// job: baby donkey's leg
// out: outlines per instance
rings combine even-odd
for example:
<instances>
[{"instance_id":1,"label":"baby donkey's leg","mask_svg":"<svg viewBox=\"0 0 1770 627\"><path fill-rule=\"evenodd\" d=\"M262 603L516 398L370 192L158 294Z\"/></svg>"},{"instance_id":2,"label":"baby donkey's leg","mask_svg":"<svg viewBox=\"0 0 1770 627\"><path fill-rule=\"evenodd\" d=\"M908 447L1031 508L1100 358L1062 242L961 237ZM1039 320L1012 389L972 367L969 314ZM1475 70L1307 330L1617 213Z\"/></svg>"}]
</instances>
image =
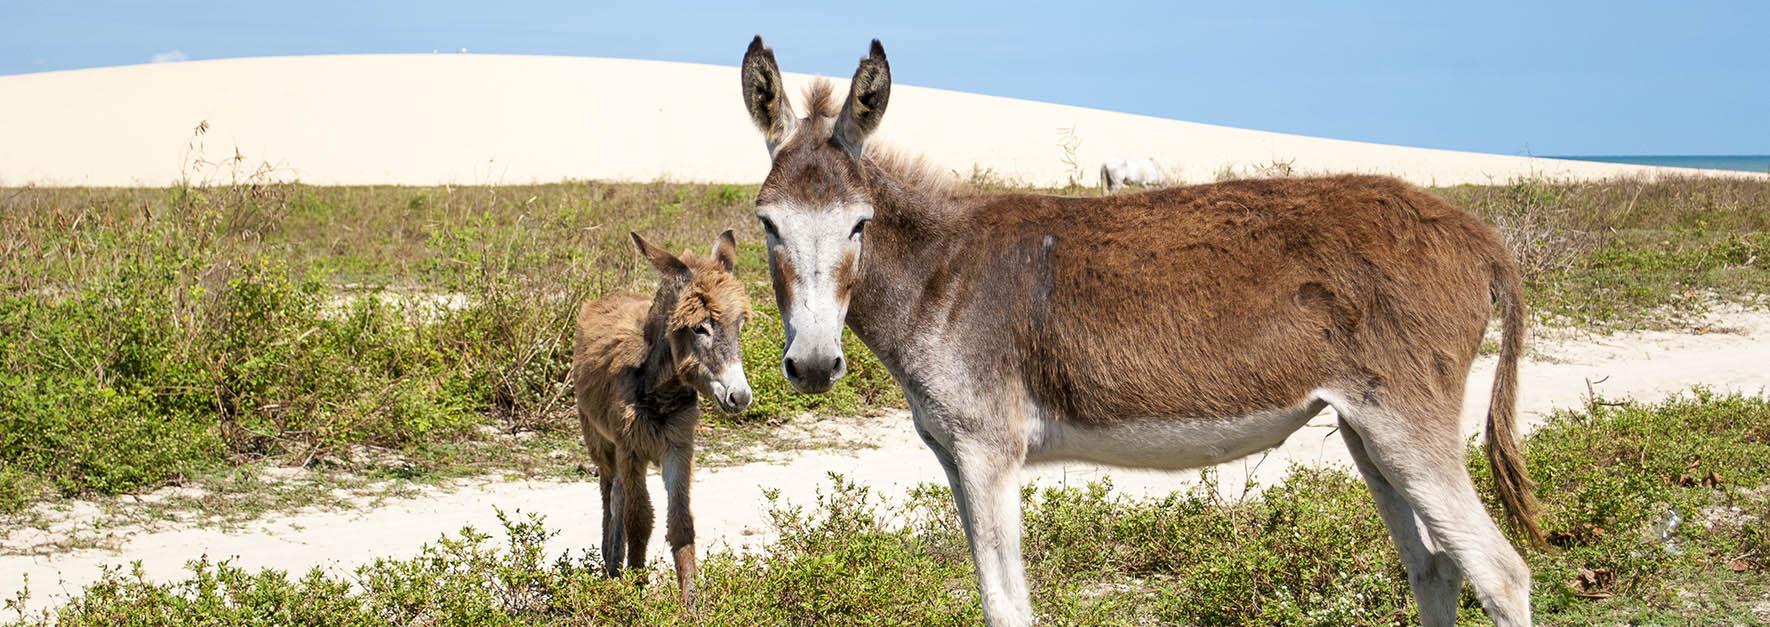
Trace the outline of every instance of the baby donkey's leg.
<instances>
[{"instance_id":1,"label":"baby donkey's leg","mask_svg":"<svg viewBox=\"0 0 1770 627\"><path fill-rule=\"evenodd\" d=\"M633 455L622 462L629 487L627 494L628 502L625 506L626 521L625 526L627 549L627 567L635 569L644 568L646 559L646 551L653 530L654 516L645 475L649 464L641 456Z\"/></svg>"},{"instance_id":2,"label":"baby donkey's leg","mask_svg":"<svg viewBox=\"0 0 1770 627\"><path fill-rule=\"evenodd\" d=\"M694 580L697 569L694 541L694 524L689 502L693 468L693 445L689 444L670 445L666 450L662 460L662 473L667 495L666 539L670 546L678 580L684 603L691 606L694 602Z\"/></svg>"}]
</instances>

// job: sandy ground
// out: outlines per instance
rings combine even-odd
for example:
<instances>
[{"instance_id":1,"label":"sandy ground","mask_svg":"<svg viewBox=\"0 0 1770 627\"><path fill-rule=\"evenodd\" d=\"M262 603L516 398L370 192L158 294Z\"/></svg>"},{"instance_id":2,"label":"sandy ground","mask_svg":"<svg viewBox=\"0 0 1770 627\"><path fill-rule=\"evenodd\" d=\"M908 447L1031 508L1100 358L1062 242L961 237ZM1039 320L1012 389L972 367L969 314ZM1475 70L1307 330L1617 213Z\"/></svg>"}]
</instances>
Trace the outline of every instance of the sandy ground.
<instances>
[{"instance_id":1,"label":"sandy ground","mask_svg":"<svg viewBox=\"0 0 1770 627\"><path fill-rule=\"evenodd\" d=\"M185 561L205 555L251 568L271 567L299 572L315 566L345 570L375 558L412 556L425 543L469 525L481 530L498 530L495 511L542 513L561 534L554 540L554 550L591 546L598 541L598 504L593 483L535 481L531 482L471 482L370 508L340 511L313 510L267 517L231 531L176 524L124 536L118 550L75 550L43 555L0 555L0 598L11 598L29 577L33 608L49 607L98 577L104 567L139 560L150 578L169 579L182 575ZM1579 407L1590 389L1609 398L1657 399L1699 385L1757 394L1770 384L1770 312L1729 311L1716 315L1705 333L1648 332L1601 337L1537 338L1534 354L1522 367L1521 405L1523 423L1534 428L1554 409ZM764 490L778 489L785 501L808 504L833 472L896 497L915 484L945 482L936 462L914 436L906 414L898 413L880 418L809 420L795 424L801 436L832 438L844 443L871 443L871 448L840 448L776 454L756 463L700 471L695 481L695 505L702 552L718 547L752 550L768 542ZM1276 450L1219 466L1223 489L1234 497L1246 477L1266 484L1283 476L1290 464L1350 466L1341 438L1332 434L1333 416L1326 411ZM1027 469L1022 480L1047 485L1078 484L1110 476L1117 492L1135 495L1161 495L1188 486L1196 472L1154 472L1104 468L1086 464L1060 464ZM1471 377L1463 424L1469 434L1480 428L1494 366L1493 358L1483 358ZM55 540L15 533L6 543L14 546ZM652 545L658 557L663 557L661 525ZM661 499L662 485L653 475L653 494Z\"/></svg>"},{"instance_id":2,"label":"sandy ground","mask_svg":"<svg viewBox=\"0 0 1770 627\"><path fill-rule=\"evenodd\" d=\"M757 182L767 171L763 142L742 111L736 67L596 58L437 54L250 58L0 76L0 185L165 185L184 180L215 183L262 177L319 184L506 184L580 179ZM1484 183L1531 176L1589 179L1664 169L1403 147L1255 131L899 84L879 136L962 176L985 169L1007 180L1043 185L1094 184L1103 161L1151 156L1181 182L1209 181L1225 167L1246 174L1280 163L1299 173L1326 171L1394 174L1420 184ZM808 77L790 73L786 79L795 96ZM898 67L896 79L913 85L917 71ZM739 61L745 41L733 40L731 63ZM792 51L781 51L786 68L796 66ZM192 132L201 122L208 128L200 138Z\"/></svg>"}]
</instances>

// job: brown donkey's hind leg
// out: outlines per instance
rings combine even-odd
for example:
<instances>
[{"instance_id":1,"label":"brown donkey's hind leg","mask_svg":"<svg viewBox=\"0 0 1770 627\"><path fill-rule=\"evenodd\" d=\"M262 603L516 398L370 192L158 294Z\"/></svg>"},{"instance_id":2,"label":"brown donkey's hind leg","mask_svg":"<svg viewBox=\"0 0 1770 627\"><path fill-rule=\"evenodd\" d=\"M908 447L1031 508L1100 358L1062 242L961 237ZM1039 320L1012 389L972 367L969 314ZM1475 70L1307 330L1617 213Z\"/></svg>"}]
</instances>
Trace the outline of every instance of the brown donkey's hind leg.
<instances>
[{"instance_id":1,"label":"brown donkey's hind leg","mask_svg":"<svg viewBox=\"0 0 1770 627\"><path fill-rule=\"evenodd\" d=\"M634 472L633 467L638 459L628 451L618 450L613 455L612 472L613 480L605 516L612 524L604 534L605 542L603 554L608 573L611 578L620 576L634 530L635 490L644 491L642 472ZM636 474L641 480L637 486L632 479Z\"/></svg>"},{"instance_id":2,"label":"brown donkey's hind leg","mask_svg":"<svg viewBox=\"0 0 1770 627\"><path fill-rule=\"evenodd\" d=\"M620 522L614 515L614 505L616 469L612 444L593 433L587 432L585 438L593 461L597 469L599 489L601 501L601 553L604 560L605 572L611 577L617 574L619 564L609 556L619 554L612 549L617 546L616 532Z\"/></svg>"},{"instance_id":3,"label":"brown donkey's hind leg","mask_svg":"<svg viewBox=\"0 0 1770 627\"><path fill-rule=\"evenodd\" d=\"M1352 426L1343 419L1339 421L1339 430L1361 475L1373 496L1381 516L1403 560L1417 604L1421 623L1424 627L1455 626L1462 576L1450 555L1433 547L1418 524L1414 511L1402 495L1383 476L1369 458L1363 441Z\"/></svg>"},{"instance_id":4,"label":"brown donkey's hind leg","mask_svg":"<svg viewBox=\"0 0 1770 627\"><path fill-rule=\"evenodd\" d=\"M602 489L603 511L602 557L608 577L619 577L624 568L639 568L644 566L646 549L653 527L653 513L645 480L646 463L631 451L618 449L613 443L604 441L593 449L599 469L599 482Z\"/></svg>"},{"instance_id":5,"label":"brown donkey's hind leg","mask_svg":"<svg viewBox=\"0 0 1770 627\"><path fill-rule=\"evenodd\" d=\"M653 531L654 515L646 478L647 462L635 456L624 461L624 468L630 488L628 492L628 502L625 507L626 519L627 567L636 569L644 566L646 559L646 550Z\"/></svg>"},{"instance_id":6,"label":"brown donkey's hind leg","mask_svg":"<svg viewBox=\"0 0 1770 627\"><path fill-rule=\"evenodd\" d=\"M616 519L612 516L613 466L600 466L599 483L601 498L601 529L602 537L601 550L604 560L605 570L610 576L614 576L617 565L613 561L608 559L615 542L614 534L617 524Z\"/></svg>"},{"instance_id":7,"label":"brown donkey's hind leg","mask_svg":"<svg viewBox=\"0 0 1770 627\"><path fill-rule=\"evenodd\" d=\"M1465 466L1456 402L1426 400L1414 404L1421 409L1405 410L1376 402L1332 403L1362 443L1365 464L1376 470L1381 480L1402 497L1425 527L1424 537L1439 551L1447 554L1475 590L1486 612L1498 627L1530 626L1530 576L1527 566L1484 508ZM1436 599L1430 609L1423 600L1422 611L1442 611ZM1443 589L1428 587L1440 594Z\"/></svg>"}]
</instances>

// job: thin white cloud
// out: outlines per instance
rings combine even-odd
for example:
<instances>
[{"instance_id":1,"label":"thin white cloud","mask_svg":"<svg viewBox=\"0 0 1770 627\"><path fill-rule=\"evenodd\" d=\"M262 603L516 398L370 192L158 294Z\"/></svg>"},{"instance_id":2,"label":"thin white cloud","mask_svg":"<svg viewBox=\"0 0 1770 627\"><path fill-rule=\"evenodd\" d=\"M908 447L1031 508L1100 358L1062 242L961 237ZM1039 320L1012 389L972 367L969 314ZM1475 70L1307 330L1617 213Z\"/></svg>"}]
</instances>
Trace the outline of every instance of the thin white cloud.
<instances>
[{"instance_id":1,"label":"thin white cloud","mask_svg":"<svg viewBox=\"0 0 1770 627\"><path fill-rule=\"evenodd\" d=\"M150 63L166 63L179 62L188 60L188 56L183 51L176 49L155 53L150 58Z\"/></svg>"}]
</instances>

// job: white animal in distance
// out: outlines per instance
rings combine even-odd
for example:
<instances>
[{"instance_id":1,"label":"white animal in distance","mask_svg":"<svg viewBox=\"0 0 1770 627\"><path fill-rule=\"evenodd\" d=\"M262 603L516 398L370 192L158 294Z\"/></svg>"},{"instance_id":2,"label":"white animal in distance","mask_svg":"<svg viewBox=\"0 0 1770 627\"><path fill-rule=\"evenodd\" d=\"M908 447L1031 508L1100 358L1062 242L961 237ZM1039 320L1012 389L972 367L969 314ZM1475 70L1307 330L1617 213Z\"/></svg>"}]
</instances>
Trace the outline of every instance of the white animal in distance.
<instances>
[{"instance_id":1,"label":"white animal in distance","mask_svg":"<svg viewBox=\"0 0 1770 627\"><path fill-rule=\"evenodd\" d=\"M1114 193L1131 183L1147 187L1161 187L1167 184L1166 176L1160 166L1151 158L1146 157L1138 159L1124 159L1105 162L1100 170L1100 185L1105 193Z\"/></svg>"}]
</instances>

